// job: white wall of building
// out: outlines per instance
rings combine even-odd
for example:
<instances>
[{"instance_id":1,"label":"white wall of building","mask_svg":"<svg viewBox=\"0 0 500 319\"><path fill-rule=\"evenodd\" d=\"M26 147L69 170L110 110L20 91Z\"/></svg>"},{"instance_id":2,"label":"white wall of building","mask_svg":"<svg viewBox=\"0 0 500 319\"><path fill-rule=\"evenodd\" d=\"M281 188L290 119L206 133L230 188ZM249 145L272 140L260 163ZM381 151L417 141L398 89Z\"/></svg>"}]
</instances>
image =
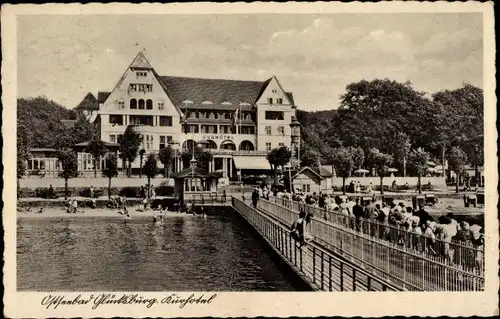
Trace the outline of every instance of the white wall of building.
<instances>
[{"instance_id":1,"label":"white wall of building","mask_svg":"<svg viewBox=\"0 0 500 319\"><path fill-rule=\"evenodd\" d=\"M293 109L291 103L275 77L274 76L257 102L257 138L258 142L257 146L257 150L262 151L266 151L266 143L271 143L271 149L278 147L282 143L289 148L291 148L291 130L290 125L292 116L295 116L295 109ZM266 111L281 111L285 114L283 120L266 120ZM284 133L282 136L279 132L279 127L283 127ZM271 127L271 135L266 131L266 127ZM281 99L282 104L278 104L278 99ZM270 104L268 99L272 99L272 104Z\"/></svg>"}]
</instances>

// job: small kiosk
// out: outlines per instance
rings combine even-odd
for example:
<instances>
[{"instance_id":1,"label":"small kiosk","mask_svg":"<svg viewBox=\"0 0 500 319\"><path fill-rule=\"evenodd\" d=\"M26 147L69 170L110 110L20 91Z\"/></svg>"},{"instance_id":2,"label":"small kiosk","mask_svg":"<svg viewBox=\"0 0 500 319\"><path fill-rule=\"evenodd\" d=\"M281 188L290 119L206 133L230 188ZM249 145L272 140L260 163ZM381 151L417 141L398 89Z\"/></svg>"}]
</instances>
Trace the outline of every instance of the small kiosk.
<instances>
[{"instance_id":1,"label":"small kiosk","mask_svg":"<svg viewBox=\"0 0 500 319\"><path fill-rule=\"evenodd\" d=\"M217 172L212 173L208 173L196 166L196 160L192 159L190 163L191 167L171 175L175 182L174 192L176 197L180 199L183 204L186 200L197 199L201 199L206 198L207 200L213 196L213 194L217 192L218 180L221 176L221 174Z\"/></svg>"}]
</instances>

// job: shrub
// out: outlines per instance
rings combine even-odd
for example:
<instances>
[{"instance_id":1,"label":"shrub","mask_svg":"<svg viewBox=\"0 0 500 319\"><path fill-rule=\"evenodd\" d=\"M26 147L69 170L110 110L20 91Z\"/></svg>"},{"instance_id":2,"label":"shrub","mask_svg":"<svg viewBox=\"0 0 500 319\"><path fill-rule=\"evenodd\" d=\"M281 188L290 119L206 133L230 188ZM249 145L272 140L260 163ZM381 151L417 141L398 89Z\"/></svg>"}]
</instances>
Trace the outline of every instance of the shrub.
<instances>
[{"instance_id":1,"label":"shrub","mask_svg":"<svg viewBox=\"0 0 500 319\"><path fill-rule=\"evenodd\" d=\"M157 196L173 196L174 194L174 188L173 186L169 186L161 185L157 187L156 187L155 191Z\"/></svg>"},{"instance_id":2,"label":"shrub","mask_svg":"<svg viewBox=\"0 0 500 319\"><path fill-rule=\"evenodd\" d=\"M139 188L137 187L125 187L120 190L119 195L122 196L129 198L138 198L139 196Z\"/></svg>"}]
</instances>

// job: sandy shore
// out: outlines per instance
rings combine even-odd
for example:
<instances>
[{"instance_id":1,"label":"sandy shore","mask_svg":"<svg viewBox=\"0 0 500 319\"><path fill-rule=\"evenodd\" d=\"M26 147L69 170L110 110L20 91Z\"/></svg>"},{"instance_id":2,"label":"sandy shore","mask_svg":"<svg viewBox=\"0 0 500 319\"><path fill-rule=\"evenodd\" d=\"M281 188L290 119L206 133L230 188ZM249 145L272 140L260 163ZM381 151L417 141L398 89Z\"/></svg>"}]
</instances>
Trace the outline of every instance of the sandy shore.
<instances>
[{"instance_id":1,"label":"sandy shore","mask_svg":"<svg viewBox=\"0 0 500 319\"><path fill-rule=\"evenodd\" d=\"M29 212L17 212L17 218L27 219L36 218L85 218L100 217L124 219L126 217L118 213L118 210L102 209L79 209L79 212L70 214L62 209L44 209L42 214L38 213L38 209L33 209ZM149 210L144 212L140 212L130 208L128 211L131 218L151 218L160 215L158 211ZM163 217L187 217L189 218L196 217L190 214L175 212L167 212Z\"/></svg>"}]
</instances>

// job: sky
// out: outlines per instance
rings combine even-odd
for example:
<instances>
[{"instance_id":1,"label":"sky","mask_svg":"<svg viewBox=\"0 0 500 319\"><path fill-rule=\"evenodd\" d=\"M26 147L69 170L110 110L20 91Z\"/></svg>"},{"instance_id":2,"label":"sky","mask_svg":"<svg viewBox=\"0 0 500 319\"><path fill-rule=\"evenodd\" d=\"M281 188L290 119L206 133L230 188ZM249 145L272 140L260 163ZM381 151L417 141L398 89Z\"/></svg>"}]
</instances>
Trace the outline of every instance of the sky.
<instances>
[{"instance_id":1,"label":"sky","mask_svg":"<svg viewBox=\"0 0 500 319\"><path fill-rule=\"evenodd\" d=\"M75 107L88 92L111 91L137 53L142 50L159 75L248 80L264 80L275 74L286 91L292 91L298 108L311 111L337 109L347 84L365 79L386 78L402 82L410 81L417 90L431 93L445 89L460 88L465 82L483 88L483 46L482 15L477 13L351 14L342 13L323 15L314 14L162 15L43 15L18 17L17 37L18 97L30 98L42 95L69 108Z\"/></svg>"}]
</instances>

